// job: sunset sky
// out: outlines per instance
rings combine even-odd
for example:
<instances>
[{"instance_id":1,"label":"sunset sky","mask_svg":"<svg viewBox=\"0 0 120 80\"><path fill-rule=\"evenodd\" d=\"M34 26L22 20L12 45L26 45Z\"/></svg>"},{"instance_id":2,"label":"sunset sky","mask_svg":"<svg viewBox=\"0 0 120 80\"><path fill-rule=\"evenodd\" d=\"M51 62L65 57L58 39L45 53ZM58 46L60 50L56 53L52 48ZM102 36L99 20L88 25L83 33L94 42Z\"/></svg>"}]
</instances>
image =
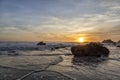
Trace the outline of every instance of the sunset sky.
<instances>
[{"instance_id":1,"label":"sunset sky","mask_svg":"<svg viewBox=\"0 0 120 80\"><path fill-rule=\"evenodd\" d=\"M104 39L109 39L109 38L117 42L120 38L120 0L0 0L0 41L65 41L69 42L74 41L80 37L84 37L86 41L101 41Z\"/></svg>"}]
</instances>

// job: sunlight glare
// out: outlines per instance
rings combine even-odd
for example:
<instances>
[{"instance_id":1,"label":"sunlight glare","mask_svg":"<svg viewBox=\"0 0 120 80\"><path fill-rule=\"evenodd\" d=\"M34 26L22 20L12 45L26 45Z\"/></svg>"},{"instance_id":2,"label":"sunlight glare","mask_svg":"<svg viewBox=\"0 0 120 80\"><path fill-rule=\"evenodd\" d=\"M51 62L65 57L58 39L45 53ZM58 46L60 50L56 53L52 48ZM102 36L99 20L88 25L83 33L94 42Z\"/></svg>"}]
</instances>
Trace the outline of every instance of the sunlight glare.
<instances>
[{"instance_id":1,"label":"sunlight glare","mask_svg":"<svg viewBox=\"0 0 120 80\"><path fill-rule=\"evenodd\" d=\"M78 38L78 42L84 42L84 38L83 37L79 37L81 38Z\"/></svg>"}]
</instances>

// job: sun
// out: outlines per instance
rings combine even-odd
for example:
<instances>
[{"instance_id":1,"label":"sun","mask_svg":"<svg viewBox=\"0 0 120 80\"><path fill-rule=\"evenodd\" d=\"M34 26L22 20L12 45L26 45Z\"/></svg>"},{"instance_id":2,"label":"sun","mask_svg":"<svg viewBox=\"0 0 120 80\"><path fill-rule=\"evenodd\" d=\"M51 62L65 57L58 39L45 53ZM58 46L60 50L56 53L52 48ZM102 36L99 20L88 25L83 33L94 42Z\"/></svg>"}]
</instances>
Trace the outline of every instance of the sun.
<instances>
[{"instance_id":1,"label":"sun","mask_svg":"<svg viewBox=\"0 0 120 80\"><path fill-rule=\"evenodd\" d=\"M81 38L78 38L78 42L84 42L85 41L83 37L79 37Z\"/></svg>"}]
</instances>

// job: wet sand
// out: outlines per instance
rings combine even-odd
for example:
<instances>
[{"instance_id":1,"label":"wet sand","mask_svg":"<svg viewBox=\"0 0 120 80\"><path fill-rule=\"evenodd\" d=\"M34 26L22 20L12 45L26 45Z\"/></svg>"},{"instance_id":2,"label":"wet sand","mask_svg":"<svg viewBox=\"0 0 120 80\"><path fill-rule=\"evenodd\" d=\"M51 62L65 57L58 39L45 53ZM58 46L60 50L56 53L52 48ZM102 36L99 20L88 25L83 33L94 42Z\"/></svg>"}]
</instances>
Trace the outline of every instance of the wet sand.
<instances>
[{"instance_id":1,"label":"wet sand","mask_svg":"<svg viewBox=\"0 0 120 80\"><path fill-rule=\"evenodd\" d=\"M94 57L87 57L75 58L71 55L63 55L63 53L67 53L68 54L69 50L68 52L65 50L64 49L58 50L52 53L58 54L56 53L59 52L59 55L54 55L50 56L44 55L40 56L34 55L28 56L0 56L0 80L119 80L120 78L120 48L117 48L113 46L112 47L108 47L110 50L110 54L108 58L99 58L95 59ZM60 52L61 50L61 54Z\"/></svg>"}]
</instances>

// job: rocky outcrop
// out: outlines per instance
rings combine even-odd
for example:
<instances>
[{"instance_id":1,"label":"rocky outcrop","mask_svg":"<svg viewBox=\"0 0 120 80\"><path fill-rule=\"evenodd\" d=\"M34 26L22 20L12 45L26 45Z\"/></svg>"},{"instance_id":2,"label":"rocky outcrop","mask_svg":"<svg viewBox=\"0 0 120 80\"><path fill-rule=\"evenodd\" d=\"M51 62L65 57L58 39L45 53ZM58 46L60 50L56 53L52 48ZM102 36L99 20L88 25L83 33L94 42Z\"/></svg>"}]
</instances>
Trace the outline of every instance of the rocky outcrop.
<instances>
[{"instance_id":1,"label":"rocky outcrop","mask_svg":"<svg viewBox=\"0 0 120 80\"><path fill-rule=\"evenodd\" d=\"M46 45L46 42L45 44L42 40L41 42L37 43L37 45Z\"/></svg>"},{"instance_id":2,"label":"rocky outcrop","mask_svg":"<svg viewBox=\"0 0 120 80\"><path fill-rule=\"evenodd\" d=\"M94 57L108 56L109 54L109 50L105 47L103 47L103 45L99 43L90 43L86 45L80 45L72 47L71 46L71 50L72 54L76 57L85 56L96 56Z\"/></svg>"},{"instance_id":3,"label":"rocky outcrop","mask_svg":"<svg viewBox=\"0 0 120 80\"><path fill-rule=\"evenodd\" d=\"M104 43L113 43L115 42L110 39L106 39L106 40L101 41Z\"/></svg>"}]
</instances>

